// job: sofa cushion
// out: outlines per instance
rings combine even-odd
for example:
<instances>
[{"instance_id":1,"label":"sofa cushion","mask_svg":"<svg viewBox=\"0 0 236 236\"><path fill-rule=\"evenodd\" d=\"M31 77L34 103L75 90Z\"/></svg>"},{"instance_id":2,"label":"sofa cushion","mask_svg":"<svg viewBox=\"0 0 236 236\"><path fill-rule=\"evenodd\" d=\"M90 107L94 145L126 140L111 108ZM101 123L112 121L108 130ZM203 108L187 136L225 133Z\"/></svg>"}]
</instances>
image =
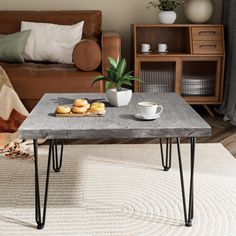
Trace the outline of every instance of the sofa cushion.
<instances>
[{"instance_id":1,"label":"sofa cushion","mask_svg":"<svg viewBox=\"0 0 236 236\"><path fill-rule=\"evenodd\" d=\"M24 31L6 35L0 35L0 60L7 62L24 62L24 52L27 39L30 33L30 30L26 30L28 31Z\"/></svg>"},{"instance_id":2,"label":"sofa cushion","mask_svg":"<svg viewBox=\"0 0 236 236\"><path fill-rule=\"evenodd\" d=\"M74 65L64 64L51 64L35 63L13 64L5 63L1 62L0 64L5 70L11 81L13 86L21 99L39 99L45 93L55 93L91 92L102 92L102 85L98 83L91 87L91 84L95 76L101 75L101 73L97 71L89 72L85 72L77 69Z\"/></svg>"},{"instance_id":3,"label":"sofa cushion","mask_svg":"<svg viewBox=\"0 0 236 236\"><path fill-rule=\"evenodd\" d=\"M84 71L92 71L97 69L101 63L101 57L102 59L101 53L101 49L99 45L93 40L89 39L83 39L85 40L81 40L74 48L72 58L75 65L75 66Z\"/></svg>"},{"instance_id":4,"label":"sofa cushion","mask_svg":"<svg viewBox=\"0 0 236 236\"><path fill-rule=\"evenodd\" d=\"M46 61L50 62L61 63L72 64L72 53L75 45L80 41L82 37L83 28L84 20L78 23L73 25L60 25L48 23L42 23L28 22L22 21L21 26L21 31L31 30L30 34L25 47L25 51L24 55L26 60L35 61Z\"/></svg>"},{"instance_id":5,"label":"sofa cushion","mask_svg":"<svg viewBox=\"0 0 236 236\"><path fill-rule=\"evenodd\" d=\"M8 34L20 31L21 21L41 22L48 23L60 24L65 25L70 25L78 23L76 22L84 21L83 38L99 38L101 31L102 13L98 10L75 10L73 11L0 11L0 34Z\"/></svg>"}]
</instances>

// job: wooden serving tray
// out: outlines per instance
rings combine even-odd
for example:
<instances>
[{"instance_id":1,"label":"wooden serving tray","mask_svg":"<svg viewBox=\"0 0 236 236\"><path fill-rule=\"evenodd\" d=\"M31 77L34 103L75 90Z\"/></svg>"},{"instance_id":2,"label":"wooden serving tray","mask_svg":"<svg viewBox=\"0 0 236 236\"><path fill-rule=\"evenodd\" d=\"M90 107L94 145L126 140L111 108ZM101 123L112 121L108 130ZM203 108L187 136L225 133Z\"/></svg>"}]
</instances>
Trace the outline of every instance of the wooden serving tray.
<instances>
[{"instance_id":1,"label":"wooden serving tray","mask_svg":"<svg viewBox=\"0 0 236 236\"><path fill-rule=\"evenodd\" d=\"M98 113L90 112L88 110L88 112L81 114L74 113L72 112L65 114L60 114L55 112L56 117L104 117L106 112L106 111Z\"/></svg>"}]
</instances>

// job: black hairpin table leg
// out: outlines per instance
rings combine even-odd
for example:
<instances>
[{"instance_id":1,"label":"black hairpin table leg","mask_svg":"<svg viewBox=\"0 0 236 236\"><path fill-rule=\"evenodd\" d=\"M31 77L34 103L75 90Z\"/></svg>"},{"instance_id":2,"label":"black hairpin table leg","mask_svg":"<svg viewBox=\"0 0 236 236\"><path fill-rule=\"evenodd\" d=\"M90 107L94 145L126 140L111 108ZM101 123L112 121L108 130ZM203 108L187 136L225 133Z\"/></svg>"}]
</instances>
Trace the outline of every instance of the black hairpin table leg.
<instances>
[{"instance_id":1,"label":"black hairpin table leg","mask_svg":"<svg viewBox=\"0 0 236 236\"><path fill-rule=\"evenodd\" d=\"M180 146L180 140L181 139L177 138L177 145L178 155L180 174L181 187L182 193L183 205L185 224L185 226L190 227L192 226L193 213L194 209L194 183L193 178L194 180L194 168L195 150L196 138L191 138L191 141L190 148L191 146L190 155L191 160L190 158L191 163L190 170L190 181L189 200L189 205L188 212L187 214L186 199L185 194L184 181L182 164Z\"/></svg>"},{"instance_id":2,"label":"black hairpin table leg","mask_svg":"<svg viewBox=\"0 0 236 236\"><path fill-rule=\"evenodd\" d=\"M60 153L60 157L59 159L58 150L58 140L53 140L52 157L53 155L53 168L55 172L60 172L60 170L62 166L63 151L64 145L64 140L61 141L61 148Z\"/></svg>"},{"instance_id":3,"label":"black hairpin table leg","mask_svg":"<svg viewBox=\"0 0 236 236\"><path fill-rule=\"evenodd\" d=\"M39 179L38 160L38 144L36 139L33 140L34 147L34 151L35 171L35 217L37 225L37 229L43 229L44 225L45 225L46 215L47 202L48 194L49 179L50 169L52 147L53 140L50 140L48 156L47 170L46 177L46 181L44 198L43 215L42 217L41 214L41 209L40 196Z\"/></svg>"},{"instance_id":4,"label":"black hairpin table leg","mask_svg":"<svg viewBox=\"0 0 236 236\"><path fill-rule=\"evenodd\" d=\"M164 171L168 171L171 167L171 160L172 156L171 158L172 152L172 139L170 138L166 138L166 147L165 152L166 150L165 156L164 158L164 154L163 147L162 138L160 138L160 145L161 155L162 165L164 169Z\"/></svg>"}]
</instances>

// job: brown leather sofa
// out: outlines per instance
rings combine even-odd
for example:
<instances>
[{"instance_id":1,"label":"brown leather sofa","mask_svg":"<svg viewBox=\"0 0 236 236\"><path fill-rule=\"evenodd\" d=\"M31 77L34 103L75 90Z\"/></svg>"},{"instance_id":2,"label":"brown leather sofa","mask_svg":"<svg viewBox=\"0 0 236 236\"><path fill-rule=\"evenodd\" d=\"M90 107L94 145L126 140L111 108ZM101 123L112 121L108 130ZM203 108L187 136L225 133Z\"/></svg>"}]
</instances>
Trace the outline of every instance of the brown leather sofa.
<instances>
[{"instance_id":1,"label":"brown leather sofa","mask_svg":"<svg viewBox=\"0 0 236 236\"><path fill-rule=\"evenodd\" d=\"M104 92L103 83L98 83L91 87L91 82L94 77L103 73L108 65L107 57L110 56L115 57L120 56L120 51L121 45L120 36L114 32L101 32L102 16L101 11L95 10L89 10L87 11L0 11L0 34L8 34L20 31L21 20L22 21L45 22L50 23L70 25L78 22L84 19L83 39L92 39L98 42L101 48L102 56L102 61L100 67L95 71L82 71L78 69L73 65L44 63L28 62L20 64L0 62L0 64L6 71L17 93L24 104L29 111L32 109L44 93L59 92L69 93L70 92Z\"/></svg>"}]
</instances>

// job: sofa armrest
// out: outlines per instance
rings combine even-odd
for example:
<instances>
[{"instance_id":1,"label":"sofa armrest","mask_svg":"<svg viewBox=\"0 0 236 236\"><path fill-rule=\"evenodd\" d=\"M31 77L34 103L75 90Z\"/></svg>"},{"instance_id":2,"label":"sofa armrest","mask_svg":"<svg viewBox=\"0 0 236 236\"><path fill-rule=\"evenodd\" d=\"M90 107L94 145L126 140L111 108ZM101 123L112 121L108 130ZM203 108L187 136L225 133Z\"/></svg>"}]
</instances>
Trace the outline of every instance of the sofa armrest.
<instances>
[{"instance_id":1,"label":"sofa armrest","mask_svg":"<svg viewBox=\"0 0 236 236\"><path fill-rule=\"evenodd\" d=\"M121 38L119 34L115 32L108 32L104 31L106 32L102 32L101 44L102 54L102 72L103 76L106 72L105 71L109 66L108 59L106 58L111 57L116 59L119 57L120 59L121 55Z\"/></svg>"}]
</instances>

